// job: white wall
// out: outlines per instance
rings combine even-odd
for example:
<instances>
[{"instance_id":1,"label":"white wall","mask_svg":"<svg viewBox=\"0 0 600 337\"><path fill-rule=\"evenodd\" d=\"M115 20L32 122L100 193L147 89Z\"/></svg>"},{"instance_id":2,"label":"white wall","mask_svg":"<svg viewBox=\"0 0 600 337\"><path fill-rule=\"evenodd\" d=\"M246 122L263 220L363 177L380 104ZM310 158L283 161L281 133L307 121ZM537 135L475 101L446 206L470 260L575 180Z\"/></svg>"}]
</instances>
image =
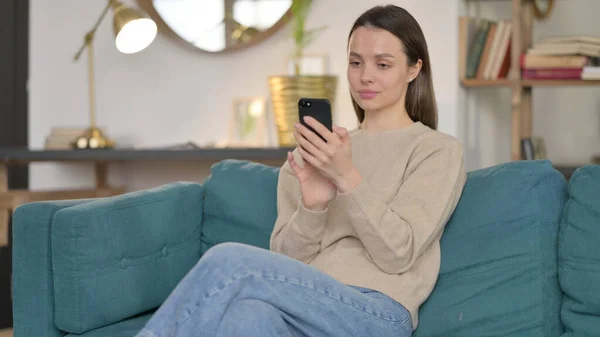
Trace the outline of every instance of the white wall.
<instances>
[{"instance_id":1,"label":"white wall","mask_svg":"<svg viewBox=\"0 0 600 337\"><path fill-rule=\"evenodd\" d=\"M255 47L235 53L215 55L188 51L160 35L148 49L136 55L121 55L113 46L111 20L107 17L98 30L95 43L96 57L98 123L106 129L110 136L124 144L146 147L193 141L201 144L226 138L228 119L232 100L237 97L268 95L267 76L286 73L285 58L292 50L284 30ZM106 1L59 0L60 8L55 1L31 0L30 71L29 93L30 101L29 147L40 148L52 126L86 126L88 122L87 67L85 58L74 64L71 59L83 40L83 36L100 14ZM457 70L457 30L458 0L405 0L393 2L410 11L421 24L429 44L435 86L440 112L439 130L459 137L459 126ZM315 0L308 26L329 26L306 52L327 53L330 58L331 72L339 76L338 98L336 102L335 120L340 126L354 127L355 119L349 98L345 75L346 65L345 49L348 32L354 20L365 10L381 2L373 0L363 1ZM152 186L176 180L203 180L211 163L154 163L122 164L111 166L110 182L124 185L131 190ZM30 179L32 189L92 186L94 181L91 166L41 163L32 165ZM435 4L436 14L430 10Z\"/></svg>"}]
</instances>

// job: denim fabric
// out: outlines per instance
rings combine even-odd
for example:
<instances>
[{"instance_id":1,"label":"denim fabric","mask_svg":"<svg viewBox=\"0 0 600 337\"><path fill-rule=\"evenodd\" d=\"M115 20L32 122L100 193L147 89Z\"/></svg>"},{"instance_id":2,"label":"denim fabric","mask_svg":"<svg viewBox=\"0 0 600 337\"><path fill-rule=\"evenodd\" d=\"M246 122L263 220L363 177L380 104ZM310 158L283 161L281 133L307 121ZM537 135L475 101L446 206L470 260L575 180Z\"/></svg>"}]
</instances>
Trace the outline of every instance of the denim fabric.
<instances>
[{"instance_id":1,"label":"denim fabric","mask_svg":"<svg viewBox=\"0 0 600 337\"><path fill-rule=\"evenodd\" d=\"M237 243L224 243L209 249L195 266L182 280L136 337L231 337L238 336L261 337L338 336L409 337L412 332L410 314L403 306L382 293L366 288L347 286L314 268L296 260L261 248Z\"/></svg>"}]
</instances>

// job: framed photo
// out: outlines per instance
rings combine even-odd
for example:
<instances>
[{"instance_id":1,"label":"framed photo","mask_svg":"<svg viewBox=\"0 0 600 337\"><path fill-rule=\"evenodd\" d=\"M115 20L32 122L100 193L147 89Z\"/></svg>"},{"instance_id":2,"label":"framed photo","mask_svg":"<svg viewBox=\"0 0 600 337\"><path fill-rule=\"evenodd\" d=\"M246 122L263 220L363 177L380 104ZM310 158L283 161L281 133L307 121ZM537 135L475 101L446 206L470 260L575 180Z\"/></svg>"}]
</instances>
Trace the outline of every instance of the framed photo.
<instances>
[{"instance_id":1,"label":"framed photo","mask_svg":"<svg viewBox=\"0 0 600 337\"><path fill-rule=\"evenodd\" d=\"M299 60L300 70L300 75L311 76L322 76L328 73L328 69L327 59L326 55L314 54L306 54ZM287 58L287 63L288 75L295 75L295 58Z\"/></svg>"},{"instance_id":2,"label":"framed photo","mask_svg":"<svg viewBox=\"0 0 600 337\"><path fill-rule=\"evenodd\" d=\"M266 99L263 97L249 97L247 98L239 98L234 100L229 125L229 132L227 144L230 147L267 147L269 140L267 126L267 120Z\"/></svg>"}]
</instances>

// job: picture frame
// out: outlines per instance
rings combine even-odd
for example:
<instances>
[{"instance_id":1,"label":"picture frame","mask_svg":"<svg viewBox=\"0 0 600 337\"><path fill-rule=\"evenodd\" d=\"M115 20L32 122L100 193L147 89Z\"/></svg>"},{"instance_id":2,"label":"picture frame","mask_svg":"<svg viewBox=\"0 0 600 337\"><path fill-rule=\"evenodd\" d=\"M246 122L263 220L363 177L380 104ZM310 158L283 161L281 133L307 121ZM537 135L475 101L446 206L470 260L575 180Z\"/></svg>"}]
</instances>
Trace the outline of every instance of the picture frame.
<instances>
[{"instance_id":1,"label":"picture frame","mask_svg":"<svg viewBox=\"0 0 600 337\"><path fill-rule=\"evenodd\" d=\"M237 98L233 101L229 124L229 129L227 143L227 147L264 147L268 146L269 140L267 125L268 114L267 107L267 102L265 97L256 96L258 97L247 97Z\"/></svg>"}]
</instances>

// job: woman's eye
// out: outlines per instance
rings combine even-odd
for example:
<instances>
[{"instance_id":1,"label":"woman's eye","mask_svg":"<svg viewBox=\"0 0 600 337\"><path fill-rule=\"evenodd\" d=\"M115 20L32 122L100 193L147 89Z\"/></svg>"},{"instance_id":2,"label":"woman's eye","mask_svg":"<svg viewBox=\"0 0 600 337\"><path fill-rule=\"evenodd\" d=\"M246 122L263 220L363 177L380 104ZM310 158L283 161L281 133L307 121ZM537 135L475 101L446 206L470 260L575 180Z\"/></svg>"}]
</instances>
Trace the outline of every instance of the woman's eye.
<instances>
[{"instance_id":1,"label":"woman's eye","mask_svg":"<svg viewBox=\"0 0 600 337\"><path fill-rule=\"evenodd\" d=\"M384 68L384 69L389 67L389 65L385 64L380 64L378 65L380 68Z\"/></svg>"},{"instance_id":2,"label":"woman's eye","mask_svg":"<svg viewBox=\"0 0 600 337\"><path fill-rule=\"evenodd\" d=\"M356 61L352 61L351 60L350 65L355 66L359 66L360 64L360 62Z\"/></svg>"}]
</instances>

